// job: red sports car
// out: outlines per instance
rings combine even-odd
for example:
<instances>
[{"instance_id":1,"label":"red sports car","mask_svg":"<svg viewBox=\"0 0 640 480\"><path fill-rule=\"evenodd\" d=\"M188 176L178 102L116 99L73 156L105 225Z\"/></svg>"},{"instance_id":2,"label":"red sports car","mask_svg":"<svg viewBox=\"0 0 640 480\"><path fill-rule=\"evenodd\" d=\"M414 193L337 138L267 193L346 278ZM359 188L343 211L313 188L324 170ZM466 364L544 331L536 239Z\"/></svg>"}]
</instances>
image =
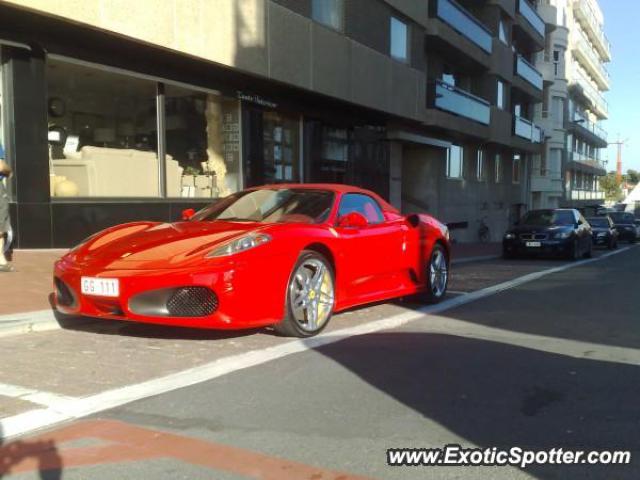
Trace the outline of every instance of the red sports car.
<instances>
[{"instance_id":1,"label":"red sports car","mask_svg":"<svg viewBox=\"0 0 640 480\"><path fill-rule=\"evenodd\" d=\"M317 334L328 324L332 313L358 305L419 293L427 302L438 302L444 297L447 289L450 248L447 227L428 215L403 215L373 192L344 185L306 184L282 184L249 189L226 197L197 212L185 211L183 221L174 223L136 222L111 227L92 236L71 250L54 265L55 305L61 313L179 326L218 329L238 329L272 325L281 334L304 337Z\"/></svg>"}]
</instances>

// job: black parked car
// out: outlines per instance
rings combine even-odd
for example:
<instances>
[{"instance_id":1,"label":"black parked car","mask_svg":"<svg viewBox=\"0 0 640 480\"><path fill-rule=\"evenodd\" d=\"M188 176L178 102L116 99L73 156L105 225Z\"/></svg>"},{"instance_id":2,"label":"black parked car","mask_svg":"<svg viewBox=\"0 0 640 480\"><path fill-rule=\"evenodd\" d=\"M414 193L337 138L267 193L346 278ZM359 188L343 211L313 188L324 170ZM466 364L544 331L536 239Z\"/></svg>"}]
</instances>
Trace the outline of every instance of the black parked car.
<instances>
[{"instance_id":1,"label":"black parked car","mask_svg":"<svg viewBox=\"0 0 640 480\"><path fill-rule=\"evenodd\" d=\"M506 232L503 239L503 256L508 258L520 255L562 255L572 259L585 258L591 257L593 248L591 227L579 211L572 209L545 209L530 211L511 229Z\"/></svg>"},{"instance_id":2,"label":"black parked car","mask_svg":"<svg viewBox=\"0 0 640 480\"><path fill-rule=\"evenodd\" d=\"M613 221L618 232L620 240L625 240L631 243L635 243L638 239L638 230L634 220L636 220L634 214L627 212L611 212L609 215Z\"/></svg>"},{"instance_id":3,"label":"black parked car","mask_svg":"<svg viewBox=\"0 0 640 480\"><path fill-rule=\"evenodd\" d=\"M614 249L617 248L618 238L618 232L612 219L608 216L591 217L587 219L592 228L592 238L594 246L605 246L610 249Z\"/></svg>"}]
</instances>

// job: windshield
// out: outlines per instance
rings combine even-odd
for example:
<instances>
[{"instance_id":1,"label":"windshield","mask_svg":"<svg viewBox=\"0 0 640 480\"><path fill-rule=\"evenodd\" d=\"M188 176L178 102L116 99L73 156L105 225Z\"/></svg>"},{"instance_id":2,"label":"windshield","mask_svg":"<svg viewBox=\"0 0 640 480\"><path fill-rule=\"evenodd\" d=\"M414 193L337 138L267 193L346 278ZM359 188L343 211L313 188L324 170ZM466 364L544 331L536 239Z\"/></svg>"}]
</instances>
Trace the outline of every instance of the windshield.
<instances>
[{"instance_id":1,"label":"windshield","mask_svg":"<svg viewBox=\"0 0 640 480\"><path fill-rule=\"evenodd\" d=\"M279 189L275 188L240 192L229 196L195 214L191 221L212 221L216 220L233 221L242 221L268 223L321 223L327 219L334 201L334 192L323 190L301 189Z\"/></svg>"},{"instance_id":2,"label":"windshield","mask_svg":"<svg viewBox=\"0 0 640 480\"><path fill-rule=\"evenodd\" d=\"M521 224L526 225L552 226L565 225L573 225L576 221L572 210L534 210L527 213L522 219Z\"/></svg>"},{"instance_id":3,"label":"windshield","mask_svg":"<svg viewBox=\"0 0 640 480\"><path fill-rule=\"evenodd\" d=\"M610 216L614 222L619 224L622 223L630 223L628 224L634 223L634 219L635 219L634 215L630 213L620 212L614 212L610 214Z\"/></svg>"},{"instance_id":4,"label":"windshield","mask_svg":"<svg viewBox=\"0 0 640 480\"><path fill-rule=\"evenodd\" d=\"M607 228L609 227L609 223L607 218L603 217L598 217L600 218L589 218L588 221L589 222L591 226L596 227Z\"/></svg>"}]
</instances>

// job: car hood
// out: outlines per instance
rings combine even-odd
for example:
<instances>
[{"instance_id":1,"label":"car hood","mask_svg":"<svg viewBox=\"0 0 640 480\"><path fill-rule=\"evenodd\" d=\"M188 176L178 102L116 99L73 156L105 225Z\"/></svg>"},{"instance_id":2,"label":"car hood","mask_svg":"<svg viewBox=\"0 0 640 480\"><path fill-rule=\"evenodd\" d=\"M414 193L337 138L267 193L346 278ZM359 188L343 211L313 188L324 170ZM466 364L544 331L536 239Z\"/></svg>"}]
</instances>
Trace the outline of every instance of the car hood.
<instances>
[{"instance_id":1,"label":"car hood","mask_svg":"<svg viewBox=\"0 0 640 480\"><path fill-rule=\"evenodd\" d=\"M510 232L515 234L532 233L552 233L566 230L570 230L573 228L569 225L550 226L532 225L520 225L510 230Z\"/></svg>"},{"instance_id":2,"label":"car hood","mask_svg":"<svg viewBox=\"0 0 640 480\"><path fill-rule=\"evenodd\" d=\"M252 222L198 222L163 223L146 222L122 225L97 234L84 244L70 253L73 261L79 264L89 264L114 269L152 269L177 268L190 265L200 261L210 251L229 240L247 233L264 229L265 225Z\"/></svg>"}]
</instances>

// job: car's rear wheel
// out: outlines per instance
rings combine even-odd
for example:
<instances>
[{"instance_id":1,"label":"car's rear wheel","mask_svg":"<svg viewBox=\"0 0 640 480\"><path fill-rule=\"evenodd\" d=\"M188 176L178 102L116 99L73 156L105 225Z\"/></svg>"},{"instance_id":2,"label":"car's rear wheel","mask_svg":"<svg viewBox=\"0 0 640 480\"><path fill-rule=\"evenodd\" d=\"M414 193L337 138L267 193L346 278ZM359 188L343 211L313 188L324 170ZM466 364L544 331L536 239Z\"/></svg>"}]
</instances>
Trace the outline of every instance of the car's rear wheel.
<instances>
[{"instance_id":1,"label":"car's rear wheel","mask_svg":"<svg viewBox=\"0 0 640 480\"><path fill-rule=\"evenodd\" d=\"M281 323L274 325L274 329L281 335L297 337L308 337L318 334L327 326L333 312L335 296L335 284L333 268L324 256L317 252L305 250L301 254L293 269L287 288L286 301L286 314Z\"/></svg>"},{"instance_id":2,"label":"car's rear wheel","mask_svg":"<svg viewBox=\"0 0 640 480\"><path fill-rule=\"evenodd\" d=\"M449 273L448 269L449 265L446 251L442 245L436 244L432 250L428 265L426 267L426 286L425 299L427 303L438 303L445 297L448 285Z\"/></svg>"},{"instance_id":3,"label":"car's rear wheel","mask_svg":"<svg viewBox=\"0 0 640 480\"><path fill-rule=\"evenodd\" d=\"M590 240L588 244L587 251L583 254L583 258L592 258L593 254L593 245L591 241Z\"/></svg>"},{"instance_id":4,"label":"car's rear wheel","mask_svg":"<svg viewBox=\"0 0 640 480\"><path fill-rule=\"evenodd\" d=\"M572 243L572 246L569 252L569 259L572 260L578 260L580 256L580 252L579 243L578 239L574 239Z\"/></svg>"}]
</instances>

